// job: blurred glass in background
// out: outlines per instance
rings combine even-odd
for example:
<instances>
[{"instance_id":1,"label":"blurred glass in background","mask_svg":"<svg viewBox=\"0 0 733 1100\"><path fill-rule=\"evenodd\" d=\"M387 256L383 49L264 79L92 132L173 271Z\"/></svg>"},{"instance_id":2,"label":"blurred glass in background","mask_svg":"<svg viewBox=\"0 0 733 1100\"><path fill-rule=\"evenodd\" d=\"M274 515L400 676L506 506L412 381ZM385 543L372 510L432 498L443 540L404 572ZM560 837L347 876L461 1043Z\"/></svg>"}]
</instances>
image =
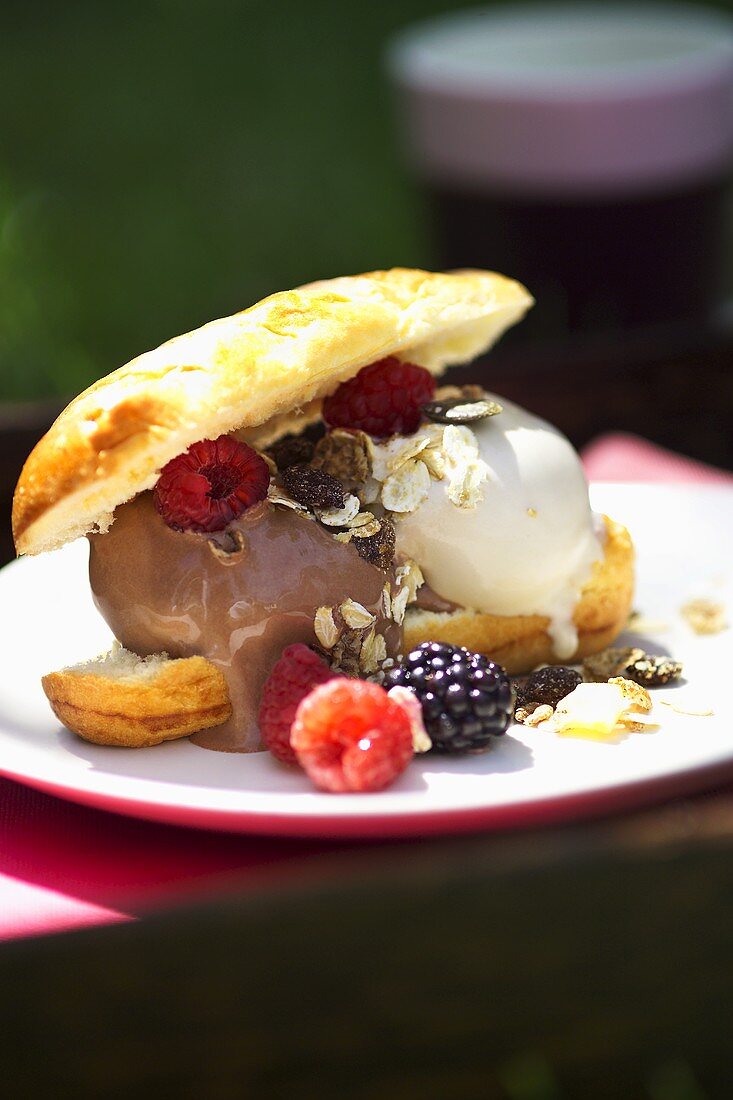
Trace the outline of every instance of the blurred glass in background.
<instances>
[{"instance_id":1,"label":"blurred glass in background","mask_svg":"<svg viewBox=\"0 0 733 1100\"><path fill-rule=\"evenodd\" d=\"M675 5L532 5L476 9L430 21L401 35L391 53L391 68L398 90L415 173L424 185L433 219L433 233L441 266L495 266L525 282L536 296L536 307L513 335L515 341L555 345L582 336L609 338L645 330L671 348L686 327L710 325L724 302L728 180L733 150L733 21L714 12Z\"/></svg>"}]
</instances>

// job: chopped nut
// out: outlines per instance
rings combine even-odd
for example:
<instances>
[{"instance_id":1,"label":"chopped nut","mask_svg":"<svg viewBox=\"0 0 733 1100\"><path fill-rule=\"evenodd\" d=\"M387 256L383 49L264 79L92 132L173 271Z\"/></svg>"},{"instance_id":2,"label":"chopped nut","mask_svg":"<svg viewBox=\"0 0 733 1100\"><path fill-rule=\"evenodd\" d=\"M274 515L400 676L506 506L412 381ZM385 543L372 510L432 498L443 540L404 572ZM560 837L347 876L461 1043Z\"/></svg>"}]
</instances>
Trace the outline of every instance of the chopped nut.
<instances>
[{"instance_id":1,"label":"chopped nut","mask_svg":"<svg viewBox=\"0 0 733 1100\"><path fill-rule=\"evenodd\" d=\"M609 683L617 685L621 688L624 697L629 701L630 707L643 713L647 713L651 711L652 707L652 701L650 695L643 687L631 680L621 677L614 677L609 680Z\"/></svg>"},{"instance_id":2,"label":"chopped nut","mask_svg":"<svg viewBox=\"0 0 733 1100\"><path fill-rule=\"evenodd\" d=\"M330 431L317 444L311 464L322 469L340 480L361 484L369 478L371 473L370 453L371 439L362 431L349 431L337 428Z\"/></svg>"},{"instance_id":3,"label":"chopped nut","mask_svg":"<svg viewBox=\"0 0 733 1100\"><path fill-rule=\"evenodd\" d=\"M551 718L554 712L552 707L548 704L541 704L532 709L523 720L523 724L532 727L537 727L543 722Z\"/></svg>"},{"instance_id":4,"label":"chopped nut","mask_svg":"<svg viewBox=\"0 0 733 1100\"><path fill-rule=\"evenodd\" d=\"M360 502L356 496L350 494L346 496L343 506L340 508L314 508L315 512L320 522L326 526L341 527L347 526L350 522L358 513L360 509Z\"/></svg>"},{"instance_id":5,"label":"chopped nut","mask_svg":"<svg viewBox=\"0 0 733 1100\"><path fill-rule=\"evenodd\" d=\"M319 642L326 650L330 650L335 646L339 639L340 631L334 619L333 612L333 608L326 606L321 606L316 611L314 619L314 627L316 636Z\"/></svg>"},{"instance_id":6,"label":"chopped nut","mask_svg":"<svg viewBox=\"0 0 733 1100\"><path fill-rule=\"evenodd\" d=\"M606 682L612 677L619 676L624 672L636 661L644 657L644 651L638 647L610 648L585 658L583 665L583 674L586 681L595 682Z\"/></svg>"},{"instance_id":7,"label":"chopped nut","mask_svg":"<svg viewBox=\"0 0 733 1100\"><path fill-rule=\"evenodd\" d=\"M698 598L688 601L681 609L681 613L695 633L699 635L707 635L719 633L727 628L727 624L724 604L704 598Z\"/></svg>"},{"instance_id":8,"label":"chopped nut","mask_svg":"<svg viewBox=\"0 0 733 1100\"><path fill-rule=\"evenodd\" d=\"M375 622L376 617L365 608L362 604L347 598L341 605L339 609L345 622L349 627L357 629L367 627Z\"/></svg>"}]
</instances>

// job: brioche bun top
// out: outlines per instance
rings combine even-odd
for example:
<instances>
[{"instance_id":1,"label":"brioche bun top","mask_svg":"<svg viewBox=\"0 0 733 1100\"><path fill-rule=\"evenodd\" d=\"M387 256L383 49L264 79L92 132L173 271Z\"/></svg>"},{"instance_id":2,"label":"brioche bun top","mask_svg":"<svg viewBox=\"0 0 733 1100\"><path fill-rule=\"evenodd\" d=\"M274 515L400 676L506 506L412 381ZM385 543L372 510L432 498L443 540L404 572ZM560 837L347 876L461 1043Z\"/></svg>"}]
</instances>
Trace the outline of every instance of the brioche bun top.
<instances>
[{"instance_id":1,"label":"brioche bun top","mask_svg":"<svg viewBox=\"0 0 733 1100\"><path fill-rule=\"evenodd\" d=\"M116 506L153 487L163 466L198 440L238 430L255 445L264 446L285 432L299 430L318 415L321 400L365 365L392 354L416 363L439 375L447 365L465 363L485 350L533 304L529 293L518 283L494 273L474 270L443 274L400 268L323 281L271 295L250 308L169 340L96 382L68 405L28 458L16 488L13 505L13 530L17 553L34 554L50 550L91 531L107 529Z\"/></svg>"}]
</instances>

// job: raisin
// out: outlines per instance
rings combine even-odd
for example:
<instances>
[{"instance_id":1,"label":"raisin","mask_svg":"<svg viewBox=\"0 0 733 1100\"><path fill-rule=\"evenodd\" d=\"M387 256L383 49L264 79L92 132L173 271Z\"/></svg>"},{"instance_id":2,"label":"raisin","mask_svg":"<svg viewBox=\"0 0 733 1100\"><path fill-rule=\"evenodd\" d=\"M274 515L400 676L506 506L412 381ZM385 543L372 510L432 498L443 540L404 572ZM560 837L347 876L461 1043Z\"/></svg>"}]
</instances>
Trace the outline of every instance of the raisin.
<instances>
[{"instance_id":1,"label":"raisin","mask_svg":"<svg viewBox=\"0 0 733 1100\"><path fill-rule=\"evenodd\" d=\"M574 669L563 666L549 666L532 673L527 679L521 690L521 702L528 703L546 704L555 708L559 702L572 692L582 681L580 674Z\"/></svg>"},{"instance_id":2,"label":"raisin","mask_svg":"<svg viewBox=\"0 0 733 1100\"><path fill-rule=\"evenodd\" d=\"M315 445L311 440L300 436L290 436L283 439L274 444L268 449L268 453L272 458L281 472L292 466L309 462L313 456Z\"/></svg>"},{"instance_id":3,"label":"raisin","mask_svg":"<svg viewBox=\"0 0 733 1100\"><path fill-rule=\"evenodd\" d=\"M284 487L296 501L309 507L330 508L342 509L345 502L345 494L338 480L323 471L304 464L287 467L282 473L281 478Z\"/></svg>"}]
</instances>

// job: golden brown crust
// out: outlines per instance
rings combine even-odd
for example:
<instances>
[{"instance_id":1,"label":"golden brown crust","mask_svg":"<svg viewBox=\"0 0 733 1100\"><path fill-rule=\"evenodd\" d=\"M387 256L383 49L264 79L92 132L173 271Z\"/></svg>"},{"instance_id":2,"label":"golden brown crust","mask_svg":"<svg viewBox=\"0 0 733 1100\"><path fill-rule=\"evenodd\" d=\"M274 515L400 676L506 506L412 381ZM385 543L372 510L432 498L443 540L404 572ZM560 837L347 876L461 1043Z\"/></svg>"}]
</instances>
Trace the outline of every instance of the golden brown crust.
<instances>
[{"instance_id":1,"label":"golden brown crust","mask_svg":"<svg viewBox=\"0 0 733 1100\"><path fill-rule=\"evenodd\" d=\"M330 280L272 295L247 310L178 337L141 356L94 384L67 407L27 460L16 489L13 507L13 530L18 553L33 554L52 549L94 529L105 530L115 507L154 485L162 466L197 440L241 429L262 429L263 440L270 434L266 424L320 399L365 364L392 353L405 356L439 373L447 363L467 362L486 348L533 303L521 285L493 273L470 271L439 275L406 268Z\"/></svg>"},{"instance_id":2,"label":"golden brown crust","mask_svg":"<svg viewBox=\"0 0 733 1100\"><path fill-rule=\"evenodd\" d=\"M202 656L162 661L154 674L144 677L121 678L104 674L104 663L94 666L96 671L86 671L89 666L50 673L42 678L43 688L54 712L64 726L86 740L102 745L132 748L151 746L221 724L231 717L232 710L225 678L220 670Z\"/></svg>"},{"instance_id":3,"label":"golden brown crust","mask_svg":"<svg viewBox=\"0 0 733 1100\"><path fill-rule=\"evenodd\" d=\"M543 663L557 663L547 631L548 619L538 616L497 616L465 610L441 614L410 610L405 619L405 653L427 639L465 646L471 650L486 654L502 665L512 674L526 673ZM577 661L610 645L627 622L633 596L634 556L632 541L625 527L604 516L607 535L604 559L594 565L592 576L583 589L574 617L579 636L578 650L568 661Z\"/></svg>"}]
</instances>

